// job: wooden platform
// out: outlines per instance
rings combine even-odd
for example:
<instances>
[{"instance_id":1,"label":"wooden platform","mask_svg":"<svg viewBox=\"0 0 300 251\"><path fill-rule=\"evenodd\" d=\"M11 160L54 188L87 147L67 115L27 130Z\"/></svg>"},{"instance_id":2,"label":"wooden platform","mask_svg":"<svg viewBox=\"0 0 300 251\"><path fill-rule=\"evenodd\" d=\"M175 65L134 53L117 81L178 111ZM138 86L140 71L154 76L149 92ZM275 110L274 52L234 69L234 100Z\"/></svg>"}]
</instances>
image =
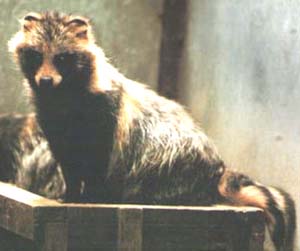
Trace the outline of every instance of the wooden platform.
<instances>
[{"instance_id":1,"label":"wooden platform","mask_svg":"<svg viewBox=\"0 0 300 251\"><path fill-rule=\"evenodd\" d=\"M245 207L241 208L220 206L210 207L181 207L130 205L75 204L64 204L44 198L0 181L0 249L7 251L33 251L37 250L58 251L90 251L94 250L115 251L262 251L264 236L264 218L261 210L255 208Z\"/></svg>"}]
</instances>

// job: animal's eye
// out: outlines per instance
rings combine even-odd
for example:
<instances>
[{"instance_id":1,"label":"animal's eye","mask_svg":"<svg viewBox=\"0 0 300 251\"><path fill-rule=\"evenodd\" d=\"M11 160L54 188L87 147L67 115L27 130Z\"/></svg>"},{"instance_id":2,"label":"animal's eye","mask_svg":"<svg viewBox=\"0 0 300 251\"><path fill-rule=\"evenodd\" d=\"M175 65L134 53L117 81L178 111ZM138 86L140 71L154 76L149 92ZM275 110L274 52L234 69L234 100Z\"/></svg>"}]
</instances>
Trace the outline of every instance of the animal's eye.
<instances>
[{"instance_id":1,"label":"animal's eye","mask_svg":"<svg viewBox=\"0 0 300 251\"><path fill-rule=\"evenodd\" d=\"M66 61L66 55L64 54L60 54L59 56L58 54L57 61L62 62Z\"/></svg>"},{"instance_id":2,"label":"animal's eye","mask_svg":"<svg viewBox=\"0 0 300 251\"><path fill-rule=\"evenodd\" d=\"M66 64L74 64L76 60L76 56L75 53L66 52L64 53L58 54L54 56L54 63L55 65L60 66Z\"/></svg>"},{"instance_id":3,"label":"animal's eye","mask_svg":"<svg viewBox=\"0 0 300 251\"><path fill-rule=\"evenodd\" d=\"M23 48L25 49L21 49L20 52L22 56L27 62L27 63L32 64L40 64L42 63L43 55L38 51L34 49L28 48Z\"/></svg>"},{"instance_id":4,"label":"animal's eye","mask_svg":"<svg viewBox=\"0 0 300 251\"><path fill-rule=\"evenodd\" d=\"M38 69L41 65L43 61L43 54L40 52L32 48L23 48L19 50L20 59L23 70L28 73L30 72L32 73Z\"/></svg>"}]
</instances>

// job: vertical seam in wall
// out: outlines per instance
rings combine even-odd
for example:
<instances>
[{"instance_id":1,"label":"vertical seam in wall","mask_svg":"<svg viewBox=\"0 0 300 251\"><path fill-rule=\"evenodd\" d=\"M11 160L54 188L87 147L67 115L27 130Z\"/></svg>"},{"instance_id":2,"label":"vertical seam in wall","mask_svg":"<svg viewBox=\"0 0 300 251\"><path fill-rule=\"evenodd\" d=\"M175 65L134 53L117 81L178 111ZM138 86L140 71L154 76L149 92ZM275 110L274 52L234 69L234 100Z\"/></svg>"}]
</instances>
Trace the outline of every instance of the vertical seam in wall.
<instances>
[{"instance_id":1,"label":"vertical seam in wall","mask_svg":"<svg viewBox=\"0 0 300 251\"><path fill-rule=\"evenodd\" d=\"M187 0L164 0L162 20L161 48L160 51L159 74L158 81L158 91L160 94L172 99L178 99L178 81L182 56L183 49L186 36L187 12L189 1Z\"/></svg>"}]
</instances>

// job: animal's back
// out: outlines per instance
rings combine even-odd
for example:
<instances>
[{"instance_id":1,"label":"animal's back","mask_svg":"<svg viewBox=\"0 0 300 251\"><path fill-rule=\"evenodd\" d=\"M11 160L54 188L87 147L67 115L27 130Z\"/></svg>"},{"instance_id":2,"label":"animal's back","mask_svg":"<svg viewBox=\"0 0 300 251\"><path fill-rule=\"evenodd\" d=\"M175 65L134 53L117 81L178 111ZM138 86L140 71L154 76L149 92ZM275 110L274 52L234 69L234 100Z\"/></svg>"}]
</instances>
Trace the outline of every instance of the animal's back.
<instances>
[{"instance_id":1,"label":"animal's back","mask_svg":"<svg viewBox=\"0 0 300 251\"><path fill-rule=\"evenodd\" d=\"M127 202L134 202L164 204L197 204L206 205L215 203L219 199L216 185L225 169L224 164L212 143L182 106L175 102L160 96L140 84L124 78L121 87L121 102L115 138L115 147L111 157L110 173L113 177L113 172L120 173L120 166L123 170L125 182L123 200Z\"/></svg>"}]
</instances>

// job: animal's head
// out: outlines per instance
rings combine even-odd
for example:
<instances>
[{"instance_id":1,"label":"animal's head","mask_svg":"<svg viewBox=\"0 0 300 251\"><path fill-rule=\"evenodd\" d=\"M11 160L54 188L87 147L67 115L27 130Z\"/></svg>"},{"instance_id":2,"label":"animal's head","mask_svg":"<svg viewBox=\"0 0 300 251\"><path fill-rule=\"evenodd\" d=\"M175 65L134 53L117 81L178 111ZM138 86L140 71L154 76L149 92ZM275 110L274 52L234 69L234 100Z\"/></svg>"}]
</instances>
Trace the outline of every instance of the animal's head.
<instances>
[{"instance_id":1,"label":"animal's head","mask_svg":"<svg viewBox=\"0 0 300 251\"><path fill-rule=\"evenodd\" d=\"M21 21L21 28L8 43L10 52L12 52L17 60L25 77L36 92L42 89L54 89L61 86L67 86L73 84L68 88L77 87L87 87L93 77L95 69L94 70L95 61L98 55L104 58L102 50L96 46L92 32L89 20L83 17L70 15L61 14L56 12L47 12L43 13L28 13Z\"/></svg>"}]
</instances>

